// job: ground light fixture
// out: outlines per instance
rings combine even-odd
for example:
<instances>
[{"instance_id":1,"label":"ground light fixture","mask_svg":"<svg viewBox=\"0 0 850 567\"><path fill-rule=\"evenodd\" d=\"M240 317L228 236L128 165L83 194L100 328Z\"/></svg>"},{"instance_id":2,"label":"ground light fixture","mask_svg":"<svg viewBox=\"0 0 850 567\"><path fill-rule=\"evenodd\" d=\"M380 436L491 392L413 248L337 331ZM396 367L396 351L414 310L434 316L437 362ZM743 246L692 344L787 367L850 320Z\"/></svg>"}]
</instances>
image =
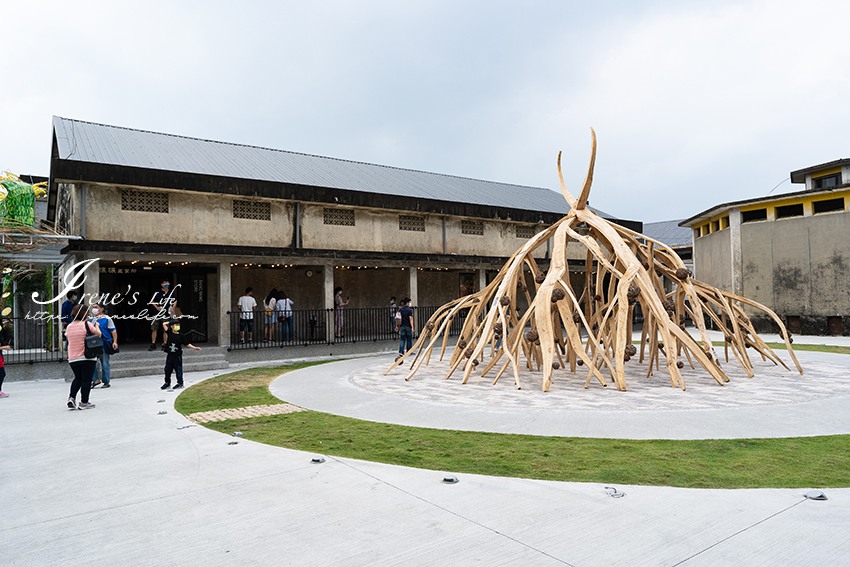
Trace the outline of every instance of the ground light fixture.
<instances>
[{"instance_id":1,"label":"ground light fixture","mask_svg":"<svg viewBox=\"0 0 850 567\"><path fill-rule=\"evenodd\" d=\"M443 483L448 484L455 484L459 482L459 479L455 476L444 476L442 480Z\"/></svg>"},{"instance_id":2,"label":"ground light fixture","mask_svg":"<svg viewBox=\"0 0 850 567\"><path fill-rule=\"evenodd\" d=\"M606 486L604 488L608 494L610 496L614 498L620 498L625 496L625 493L620 491L616 488L614 487L610 487Z\"/></svg>"},{"instance_id":3,"label":"ground light fixture","mask_svg":"<svg viewBox=\"0 0 850 567\"><path fill-rule=\"evenodd\" d=\"M805 499L816 500L826 500L828 499L824 493L819 490L812 490L804 494Z\"/></svg>"}]
</instances>

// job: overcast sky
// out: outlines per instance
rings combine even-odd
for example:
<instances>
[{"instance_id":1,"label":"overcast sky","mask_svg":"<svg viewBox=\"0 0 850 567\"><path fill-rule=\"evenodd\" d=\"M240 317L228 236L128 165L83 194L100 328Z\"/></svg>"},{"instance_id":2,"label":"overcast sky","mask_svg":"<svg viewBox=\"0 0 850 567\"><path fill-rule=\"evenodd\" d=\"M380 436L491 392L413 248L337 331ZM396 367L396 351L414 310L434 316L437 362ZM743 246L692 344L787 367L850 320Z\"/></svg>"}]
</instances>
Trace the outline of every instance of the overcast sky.
<instances>
[{"instance_id":1,"label":"overcast sky","mask_svg":"<svg viewBox=\"0 0 850 567\"><path fill-rule=\"evenodd\" d=\"M0 71L4 85L0 100L0 171L48 175L52 116L505 182L558 189L555 159L561 149L568 187L578 192L589 156L589 127L596 128L599 146L591 205L617 216L647 222L689 217L719 203L765 195L797 169L846 157L850 124L850 44L844 29L850 19L850 2L780 1L533 2L394 1L254 2L89 2L5 2L1 8ZM802 189L785 181L773 193Z\"/></svg>"}]
</instances>

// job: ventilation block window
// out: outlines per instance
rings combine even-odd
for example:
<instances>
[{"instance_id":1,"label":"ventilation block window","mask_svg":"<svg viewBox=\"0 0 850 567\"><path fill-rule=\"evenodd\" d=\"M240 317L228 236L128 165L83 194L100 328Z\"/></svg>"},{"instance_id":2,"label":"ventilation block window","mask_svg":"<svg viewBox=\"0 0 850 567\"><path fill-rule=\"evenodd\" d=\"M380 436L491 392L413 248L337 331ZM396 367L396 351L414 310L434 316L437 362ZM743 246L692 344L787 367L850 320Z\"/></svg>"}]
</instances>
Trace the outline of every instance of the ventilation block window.
<instances>
[{"instance_id":1,"label":"ventilation block window","mask_svg":"<svg viewBox=\"0 0 850 567\"><path fill-rule=\"evenodd\" d=\"M802 203L797 204L781 206L776 207L776 217L777 219L794 217L803 216L804 212Z\"/></svg>"},{"instance_id":2,"label":"ventilation block window","mask_svg":"<svg viewBox=\"0 0 850 567\"><path fill-rule=\"evenodd\" d=\"M233 218L271 221L271 214L270 203L266 202L257 202L241 200L233 200Z\"/></svg>"},{"instance_id":3,"label":"ventilation block window","mask_svg":"<svg viewBox=\"0 0 850 567\"><path fill-rule=\"evenodd\" d=\"M816 214L837 211L844 211L844 198L837 198L828 200L816 201L813 204L813 213Z\"/></svg>"},{"instance_id":4,"label":"ventilation block window","mask_svg":"<svg viewBox=\"0 0 850 567\"><path fill-rule=\"evenodd\" d=\"M462 230L462 234L483 236L483 221L462 220L461 225Z\"/></svg>"},{"instance_id":5,"label":"ventilation block window","mask_svg":"<svg viewBox=\"0 0 850 567\"><path fill-rule=\"evenodd\" d=\"M399 230L406 231L410 231L425 232L425 218L420 216L406 215L399 215Z\"/></svg>"},{"instance_id":6,"label":"ventilation block window","mask_svg":"<svg viewBox=\"0 0 850 567\"><path fill-rule=\"evenodd\" d=\"M162 213L169 213L169 202L168 193L162 192L136 191L134 190L121 190L121 209L131 211Z\"/></svg>"},{"instance_id":7,"label":"ventilation block window","mask_svg":"<svg viewBox=\"0 0 850 567\"><path fill-rule=\"evenodd\" d=\"M842 184L841 172L816 178L812 178L812 182L813 188L819 189L824 188L836 187Z\"/></svg>"},{"instance_id":8,"label":"ventilation block window","mask_svg":"<svg viewBox=\"0 0 850 567\"><path fill-rule=\"evenodd\" d=\"M516 234L517 238L528 239L532 238L536 233L536 225L516 225Z\"/></svg>"},{"instance_id":9,"label":"ventilation block window","mask_svg":"<svg viewBox=\"0 0 850 567\"><path fill-rule=\"evenodd\" d=\"M353 209L323 208L323 224L327 225L350 226L355 226L355 217Z\"/></svg>"},{"instance_id":10,"label":"ventilation block window","mask_svg":"<svg viewBox=\"0 0 850 567\"><path fill-rule=\"evenodd\" d=\"M748 211L742 211L742 223L752 222L759 221L767 220L767 209L765 208L763 209L759 209Z\"/></svg>"}]
</instances>

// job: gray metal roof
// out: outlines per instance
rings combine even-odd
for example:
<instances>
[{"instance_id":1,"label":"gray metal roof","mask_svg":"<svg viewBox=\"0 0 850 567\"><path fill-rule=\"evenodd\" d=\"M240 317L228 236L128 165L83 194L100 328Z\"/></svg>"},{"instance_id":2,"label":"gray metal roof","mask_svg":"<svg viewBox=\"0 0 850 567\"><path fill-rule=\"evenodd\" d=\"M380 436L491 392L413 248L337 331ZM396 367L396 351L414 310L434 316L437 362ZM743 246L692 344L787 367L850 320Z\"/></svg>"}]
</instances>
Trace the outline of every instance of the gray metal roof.
<instances>
[{"instance_id":1,"label":"gray metal roof","mask_svg":"<svg viewBox=\"0 0 850 567\"><path fill-rule=\"evenodd\" d=\"M53 122L60 159L75 161L243 179L276 182L426 199L566 214L570 209L561 193L548 189L480 180L271 149L178 136L93 123L54 116ZM594 208L595 213L607 218L613 217Z\"/></svg>"},{"instance_id":2,"label":"gray metal roof","mask_svg":"<svg viewBox=\"0 0 850 567\"><path fill-rule=\"evenodd\" d=\"M692 246L692 236L690 228L678 226L681 220L672 220L649 223L644 223L643 228L643 234L652 239L663 243L672 248Z\"/></svg>"}]
</instances>

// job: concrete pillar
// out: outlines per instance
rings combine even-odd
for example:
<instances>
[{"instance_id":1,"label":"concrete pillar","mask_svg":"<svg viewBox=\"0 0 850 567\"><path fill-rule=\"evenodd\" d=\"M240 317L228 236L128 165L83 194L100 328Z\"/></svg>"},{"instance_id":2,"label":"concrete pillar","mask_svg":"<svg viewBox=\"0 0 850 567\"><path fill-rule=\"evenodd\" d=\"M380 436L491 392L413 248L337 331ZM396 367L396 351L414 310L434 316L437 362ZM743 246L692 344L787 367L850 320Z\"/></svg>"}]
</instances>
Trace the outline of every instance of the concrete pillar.
<instances>
[{"instance_id":1,"label":"concrete pillar","mask_svg":"<svg viewBox=\"0 0 850 567\"><path fill-rule=\"evenodd\" d=\"M324 299L324 303L326 327L326 337L327 341L333 342L335 337L334 328L334 295L333 291L334 287L334 264L324 266L323 271Z\"/></svg>"},{"instance_id":2,"label":"concrete pillar","mask_svg":"<svg viewBox=\"0 0 850 567\"><path fill-rule=\"evenodd\" d=\"M411 306L418 306L419 303L418 298L418 269L414 267L407 268L409 276L409 296L411 300Z\"/></svg>"},{"instance_id":3,"label":"concrete pillar","mask_svg":"<svg viewBox=\"0 0 850 567\"><path fill-rule=\"evenodd\" d=\"M486 269L478 269L478 289L475 291L480 291L484 289L487 285L486 276Z\"/></svg>"},{"instance_id":4,"label":"concrete pillar","mask_svg":"<svg viewBox=\"0 0 850 567\"><path fill-rule=\"evenodd\" d=\"M729 210L730 238L731 251L730 255L731 261L730 271L731 275L731 293L738 295L743 295L743 264L741 238L741 215L740 208L736 207Z\"/></svg>"},{"instance_id":5,"label":"concrete pillar","mask_svg":"<svg viewBox=\"0 0 850 567\"><path fill-rule=\"evenodd\" d=\"M93 303L93 297L97 297L100 293L100 261L94 261L89 265L85 271L85 281L83 293L87 294L84 301L86 305ZM79 297L83 297L81 293Z\"/></svg>"},{"instance_id":6,"label":"concrete pillar","mask_svg":"<svg viewBox=\"0 0 850 567\"><path fill-rule=\"evenodd\" d=\"M217 338L219 346L229 346L231 339L230 335L231 329L231 318L236 316L226 314L229 311L235 310L235 306L231 306L231 274L232 268L229 262L219 262L218 269L218 300L217 305L209 304L208 309L216 309L218 313L218 327Z\"/></svg>"}]
</instances>

